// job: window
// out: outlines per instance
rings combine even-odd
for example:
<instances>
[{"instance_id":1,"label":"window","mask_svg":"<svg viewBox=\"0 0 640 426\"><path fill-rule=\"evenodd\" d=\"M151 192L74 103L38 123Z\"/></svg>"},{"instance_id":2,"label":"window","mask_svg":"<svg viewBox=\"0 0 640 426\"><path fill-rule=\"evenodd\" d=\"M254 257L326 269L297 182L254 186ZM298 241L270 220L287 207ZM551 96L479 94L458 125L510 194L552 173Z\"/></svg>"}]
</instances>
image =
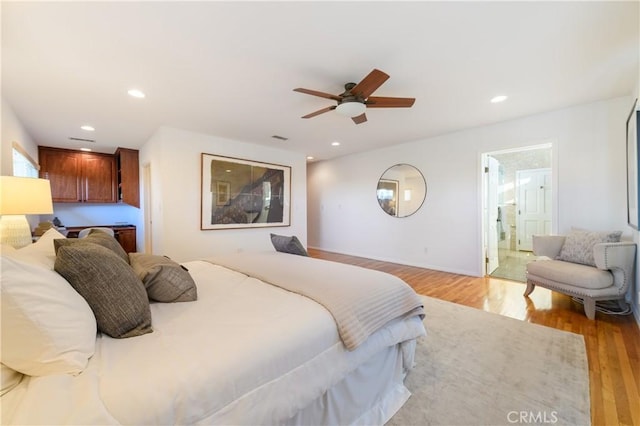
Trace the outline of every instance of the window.
<instances>
[{"instance_id":1,"label":"window","mask_svg":"<svg viewBox=\"0 0 640 426\"><path fill-rule=\"evenodd\" d=\"M38 167L36 163L22 147L17 143L13 142L12 148L13 162L13 175L21 177L33 177L37 178L39 174L38 171Z\"/></svg>"}]
</instances>

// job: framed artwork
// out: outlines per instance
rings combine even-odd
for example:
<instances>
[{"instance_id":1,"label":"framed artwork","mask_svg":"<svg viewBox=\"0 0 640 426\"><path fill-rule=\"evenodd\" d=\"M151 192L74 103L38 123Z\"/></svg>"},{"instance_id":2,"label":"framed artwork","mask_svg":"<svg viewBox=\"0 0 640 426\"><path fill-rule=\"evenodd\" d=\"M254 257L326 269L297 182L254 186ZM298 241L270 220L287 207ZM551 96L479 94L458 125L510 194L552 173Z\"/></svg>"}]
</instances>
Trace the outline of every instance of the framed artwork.
<instances>
[{"instance_id":1,"label":"framed artwork","mask_svg":"<svg viewBox=\"0 0 640 426\"><path fill-rule=\"evenodd\" d=\"M380 179L378 182L377 191L377 199L382 209L388 214L392 216L398 216L398 204L399 180Z\"/></svg>"},{"instance_id":2,"label":"framed artwork","mask_svg":"<svg viewBox=\"0 0 640 426\"><path fill-rule=\"evenodd\" d=\"M209 230L266 227L290 226L291 167L249 160L201 153L201 230Z\"/></svg>"},{"instance_id":3,"label":"framed artwork","mask_svg":"<svg viewBox=\"0 0 640 426\"><path fill-rule=\"evenodd\" d=\"M636 98L626 123L626 145L627 167L627 214L629 227L638 230L640 221L639 217L638 198L639 183L638 178L638 167L639 163L638 152L639 141L638 134L638 122L640 118L637 111L638 100Z\"/></svg>"}]
</instances>

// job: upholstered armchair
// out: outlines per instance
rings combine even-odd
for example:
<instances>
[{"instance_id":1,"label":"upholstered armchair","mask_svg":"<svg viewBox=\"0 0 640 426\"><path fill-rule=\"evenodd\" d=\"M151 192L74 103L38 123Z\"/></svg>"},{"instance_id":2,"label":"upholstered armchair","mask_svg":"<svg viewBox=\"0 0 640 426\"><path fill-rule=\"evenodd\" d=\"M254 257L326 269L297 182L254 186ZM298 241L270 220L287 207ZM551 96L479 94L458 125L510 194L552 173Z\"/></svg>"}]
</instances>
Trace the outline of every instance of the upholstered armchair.
<instances>
[{"instance_id":1,"label":"upholstered armchair","mask_svg":"<svg viewBox=\"0 0 640 426\"><path fill-rule=\"evenodd\" d=\"M599 235L601 239L585 238L586 230L564 236L533 236L533 253L542 257L527 264L527 288L523 296L527 297L538 286L560 292L583 300L585 313L592 321L595 317L596 301L623 299L633 279L635 261L636 245L632 242L596 242L616 240L615 236L610 238L611 234L599 233L588 233ZM620 233L616 233L619 241Z\"/></svg>"}]
</instances>

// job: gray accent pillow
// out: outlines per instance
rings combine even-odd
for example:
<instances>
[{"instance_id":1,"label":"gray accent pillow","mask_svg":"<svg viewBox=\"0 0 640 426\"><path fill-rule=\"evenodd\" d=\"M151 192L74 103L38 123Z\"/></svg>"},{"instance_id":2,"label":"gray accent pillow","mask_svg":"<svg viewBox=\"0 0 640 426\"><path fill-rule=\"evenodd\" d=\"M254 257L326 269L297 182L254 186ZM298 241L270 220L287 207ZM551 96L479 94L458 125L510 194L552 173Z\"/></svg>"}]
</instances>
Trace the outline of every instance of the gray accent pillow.
<instances>
[{"instance_id":1,"label":"gray accent pillow","mask_svg":"<svg viewBox=\"0 0 640 426\"><path fill-rule=\"evenodd\" d=\"M309 256L305 248L296 236L287 236L279 235L271 233L270 235L272 244L277 251L280 252L299 255L304 256Z\"/></svg>"},{"instance_id":2,"label":"gray accent pillow","mask_svg":"<svg viewBox=\"0 0 640 426\"><path fill-rule=\"evenodd\" d=\"M594 245L598 243L619 242L621 237L622 231L604 232L595 232L577 229L572 229L570 233L566 236L565 241L557 258L559 260L593 266L595 266L593 250Z\"/></svg>"},{"instance_id":3,"label":"gray accent pillow","mask_svg":"<svg viewBox=\"0 0 640 426\"><path fill-rule=\"evenodd\" d=\"M185 302L197 300L197 288L195 283L188 270L176 262L164 256L155 255L140 253L129 253L130 264L138 278L142 280L150 299L160 302Z\"/></svg>"},{"instance_id":4,"label":"gray accent pillow","mask_svg":"<svg viewBox=\"0 0 640 426\"><path fill-rule=\"evenodd\" d=\"M143 284L135 274L130 265L110 250L97 244L86 242L82 244L63 245L59 247L54 268L56 272L63 276L79 294L83 296L91 308L96 318L98 330L114 338L124 338L137 336L152 332L151 315L148 297Z\"/></svg>"},{"instance_id":5,"label":"gray accent pillow","mask_svg":"<svg viewBox=\"0 0 640 426\"><path fill-rule=\"evenodd\" d=\"M110 250L121 258L127 263L130 261L128 255L116 239L112 236L104 232L97 230L92 230L87 237L80 239L76 238L58 239L53 240L54 242L54 248L57 255L57 253L59 248L63 246L70 245L92 243L100 245Z\"/></svg>"}]
</instances>

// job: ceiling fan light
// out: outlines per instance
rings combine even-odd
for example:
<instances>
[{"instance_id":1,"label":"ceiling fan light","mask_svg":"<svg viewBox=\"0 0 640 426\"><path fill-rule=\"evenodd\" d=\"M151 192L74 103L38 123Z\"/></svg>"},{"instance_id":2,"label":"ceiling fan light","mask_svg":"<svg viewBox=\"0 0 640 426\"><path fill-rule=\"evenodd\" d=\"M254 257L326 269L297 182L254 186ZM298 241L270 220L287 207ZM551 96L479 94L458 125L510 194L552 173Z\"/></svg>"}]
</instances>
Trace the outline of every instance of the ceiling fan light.
<instances>
[{"instance_id":1,"label":"ceiling fan light","mask_svg":"<svg viewBox=\"0 0 640 426\"><path fill-rule=\"evenodd\" d=\"M336 111L340 114L344 116L351 117L355 117L360 115L364 113L366 109L366 104L356 101L344 101L336 107Z\"/></svg>"}]
</instances>

